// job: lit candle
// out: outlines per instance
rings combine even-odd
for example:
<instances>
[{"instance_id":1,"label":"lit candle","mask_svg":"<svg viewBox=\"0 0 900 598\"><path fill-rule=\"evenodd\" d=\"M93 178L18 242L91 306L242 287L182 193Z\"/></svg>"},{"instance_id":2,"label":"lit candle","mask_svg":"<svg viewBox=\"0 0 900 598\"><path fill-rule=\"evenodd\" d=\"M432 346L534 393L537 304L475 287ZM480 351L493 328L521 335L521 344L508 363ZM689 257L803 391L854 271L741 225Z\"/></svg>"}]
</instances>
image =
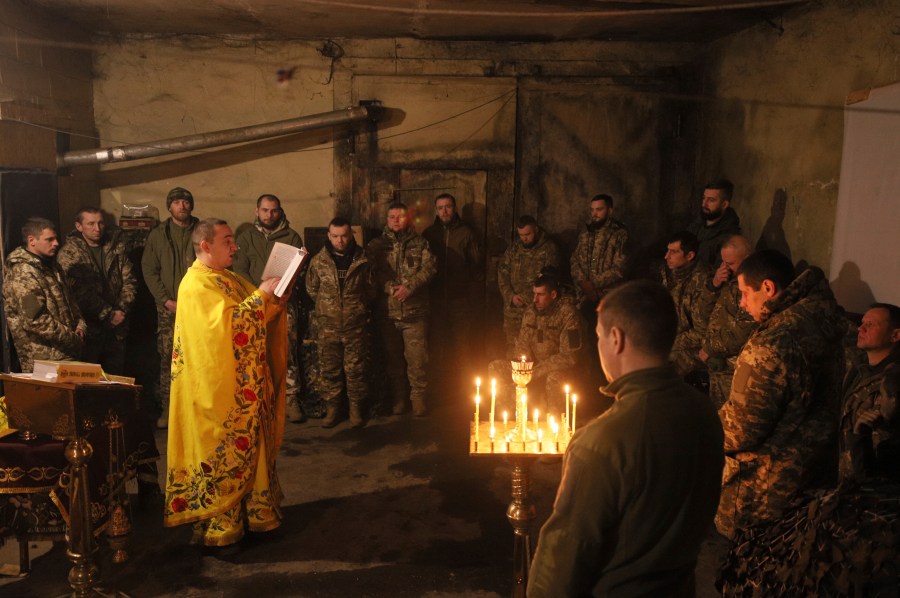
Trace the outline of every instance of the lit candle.
<instances>
[{"instance_id":1,"label":"lit candle","mask_svg":"<svg viewBox=\"0 0 900 598\"><path fill-rule=\"evenodd\" d=\"M504 409L503 416L504 432L508 431L508 412Z\"/></svg>"},{"instance_id":2,"label":"lit candle","mask_svg":"<svg viewBox=\"0 0 900 598\"><path fill-rule=\"evenodd\" d=\"M540 427L539 422L539 409L535 408L534 411L534 416L533 420L536 433L539 432Z\"/></svg>"},{"instance_id":3,"label":"lit candle","mask_svg":"<svg viewBox=\"0 0 900 598\"><path fill-rule=\"evenodd\" d=\"M524 355L521 356L521 361L522 363L526 363L527 361L526 356Z\"/></svg>"},{"instance_id":4,"label":"lit candle","mask_svg":"<svg viewBox=\"0 0 900 598\"><path fill-rule=\"evenodd\" d=\"M572 434L574 434L576 426L576 419L577 399L577 395L573 393L572 398L572 427L571 425Z\"/></svg>"},{"instance_id":5,"label":"lit candle","mask_svg":"<svg viewBox=\"0 0 900 598\"><path fill-rule=\"evenodd\" d=\"M569 408L570 392L570 388L568 384L564 386L565 392L565 403L566 405L565 422L567 425L570 420Z\"/></svg>"},{"instance_id":6,"label":"lit candle","mask_svg":"<svg viewBox=\"0 0 900 598\"><path fill-rule=\"evenodd\" d=\"M476 395L479 395L480 393L480 389L481 381L480 377L476 377Z\"/></svg>"},{"instance_id":7,"label":"lit candle","mask_svg":"<svg viewBox=\"0 0 900 598\"><path fill-rule=\"evenodd\" d=\"M476 394L475 401L475 410L474 437L476 445L476 452L477 450L477 445L479 437L479 426L480 404L480 397Z\"/></svg>"}]
</instances>

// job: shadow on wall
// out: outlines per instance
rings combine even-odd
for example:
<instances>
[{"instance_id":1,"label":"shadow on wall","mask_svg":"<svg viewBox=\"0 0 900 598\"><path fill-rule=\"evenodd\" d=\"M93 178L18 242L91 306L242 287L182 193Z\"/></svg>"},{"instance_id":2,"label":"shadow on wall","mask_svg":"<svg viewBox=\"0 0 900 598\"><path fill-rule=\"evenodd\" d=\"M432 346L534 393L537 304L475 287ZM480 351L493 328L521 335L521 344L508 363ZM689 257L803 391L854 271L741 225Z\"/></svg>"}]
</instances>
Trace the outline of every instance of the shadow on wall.
<instances>
[{"instance_id":1,"label":"shadow on wall","mask_svg":"<svg viewBox=\"0 0 900 598\"><path fill-rule=\"evenodd\" d=\"M861 279L861 271L858 265L853 262L844 262L838 275L834 280L830 281L830 285L839 303L847 303L856 306L869 306L877 301L869 284Z\"/></svg>"},{"instance_id":2,"label":"shadow on wall","mask_svg":"<svg viewBox=\"0 0 900 598\"><path fill-rule=\"evenodd\" d=\"M772 249L780 252L787 256L793 263L792 253L786 238L785 232L783 227L786 213L787 201L788 197L784 188L778 188L773 195L771 210L770 215L763 227L760 237L756 245L756 250Z\"/></svg>"}]
</instances>

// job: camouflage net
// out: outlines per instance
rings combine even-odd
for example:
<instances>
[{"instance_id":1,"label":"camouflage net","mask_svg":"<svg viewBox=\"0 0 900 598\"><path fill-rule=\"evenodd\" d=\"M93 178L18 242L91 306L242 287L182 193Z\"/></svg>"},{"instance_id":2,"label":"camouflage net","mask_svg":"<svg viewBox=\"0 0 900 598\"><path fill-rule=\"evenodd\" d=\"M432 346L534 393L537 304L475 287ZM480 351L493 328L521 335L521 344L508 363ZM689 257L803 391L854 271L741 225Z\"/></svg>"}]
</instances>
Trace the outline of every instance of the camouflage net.
<instances>
[{"instance_id":1,"label":"camouflage net","mask_svg":"<svg viewBox=\"0 0 900 598\"><path fill-rule=\"evenodd\" d=\"M900 595L900 482L869 480L864 486L819 491L797 503L776 524L755 527L739 533L718 573L717 586L725 596L753 597L786 596L819 596L896 597Z\"/></svg>"}]
</instances>

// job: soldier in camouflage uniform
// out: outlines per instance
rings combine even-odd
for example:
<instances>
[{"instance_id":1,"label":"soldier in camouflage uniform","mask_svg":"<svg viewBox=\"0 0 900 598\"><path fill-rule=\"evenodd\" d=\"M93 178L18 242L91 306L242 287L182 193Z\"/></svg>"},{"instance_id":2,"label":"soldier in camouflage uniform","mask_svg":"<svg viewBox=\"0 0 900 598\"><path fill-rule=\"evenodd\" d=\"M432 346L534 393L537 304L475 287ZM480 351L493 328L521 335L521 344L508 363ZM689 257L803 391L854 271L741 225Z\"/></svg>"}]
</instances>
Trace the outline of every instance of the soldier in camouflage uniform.
<instances>
[{"instance_id":1,"label":"soldier in camouflage uniform","mask_svg":"<svg viewBox=\"0 0 900 598\"><path fill-rule=\"evenodd\" d=\"M166 204L171 217L154 228L147 237L142 258L142 272L145 282L155 301L157 310L157 349L160 359L160 371L158 393L162 412L157 422L157 428L166 428L168 424L168 412L171 378L171 361L178 288L182 279L195 258L191 236L198 219L192 216L195 201L190 191L176 186L167 194Z\"/></svg>"},{"instance_id":2,"label":"soldier in camouflage uniform","mask_svg":"<svg viewBox=\"0 0 900 598\"><path fill-rule=\"evenodd\" d=\"M320 375L319 392L325 401L327 413L321 427L330 428L337 424L341 415L340 395L346 382L350 422L353 427L361 427L365 424L363 408L367 394L366 371L371 356L367 327L369 320L369 305L375 297L374 282L368 260L354 239L349 222L342 218L335 218L330 222L326 244L312 260L306 276L306 290L315 303L315 315L317 326L317 346Z\"/></svg>"},{"instance_id":3,"label":"soldier in camouflage uniform","mask_svg":"<svg viewBox=\"0 0 900 598\"><path fill-rule=\"evenodd\" d=\"M581 232L570 263L572 278L586 301L584 313L589 313L591 319L595 320L595 310L598 302L612 287L624 279L627 264L626 251L628 232L621 223L613 218L613 198L605 193L593 197L590 202L591 220L587 225L587 230Z\"/></svg>"},{"instance_id":4,"label":"soldier in camouflage uniform","mask_svg":"<svg viewBox=\"0 0 900 598\"><path fill-rule=\"evenodd\" d=\"M542 275L533 282L533 303L525 313L515 347L515 358L523 356L534 363L529 395L535 399L535 404L542 400L545 412L557 416L565 410L563 388L566 383L573 383L584 365L584 322L572 299L567 296L561 296L559 282L554 275ZM512 390L511 366L509 360L494 360L489 366L490 377L497 379L502 397L508 401Z\"/></svg>"},{"instance_id":5,"label":"soldier in camouflage uniform","mask_svg":"<svg viewBox=\"0 0 900 598\"><path fill-rule=\"evenodd\" d=\"M428 283L436 275L436 260L425 239L412 230L407 206L398 202L388 206L387 223L382 235L369 243L365 253L371 264L379 294L376 306L376 319L386 355L389 382L393 403L393 413L398 415L407 411L405 378L408 381L410 398L415 416L421 417L427 414L425 395L427 386L426 369L428 360L427 341L427 320L429 309Z\"/></svg>"},{"instance_id":6,"label":"soldier in camouflage uniform","mask_svg":"<svg viewBox=\"0 0 900 598\"><path fill-rule=\"evenodd\" d=\"M3 289L5 314L23 372L32 372L34 359L61 360L78 360L82 354L87 326L81 315L65 274L54 259L59 246L54 223L42 218L29 218L22 229L24 245L12 251L7 258Z\"/></svg>"},{"instance_id":7,"label":"soldier in camouflage uniform","mask_svg":"<svg viewBox=\"0 0 900 598\"><path fill-rule=\"evenodd\" d=\"M557 268L561 267L559 251L556 245L537 224L533 217L525 215L519 218L517 225L518 239L509 246L501 258L497 268L498 285L504 304L504 329L510 359L515 355L514 349L523 317L528 307L532 303L533 283L545 267Z\"/></svg>"},{"instance_id":8,"label":"soldier in camouflage uniform","mask_svg":"<svg viewBox=\"0 0 900 598\"><path fill-rule=\"evenodd\" d=\"M238 250L234 257L233 270L258 287L270 253L275 243L279 242L299 248L303 246L302 237L291 228L277 196L270 194L263 194L257 199L256 218L252 226L246 227L236 238ZM298 309L299 293L294 293L286 306L288 325L288 361L286 387L286 419L296 423L303 423L306 419L300 404L301 378L298 344L299 340L299 319Z\"/></svg>"},{"instance_id":9,"label":"soldier in camouflage uniform","mask_svg":"<svg viewBox=\"0 0 900 598\"><path fill-rule=\"evenodd\" d=\"M718 412L724 428L726 459L722 495L716 519L718 531L729 538L738 530L777 519L799 492L813 483L816 470L833 450L842 358L841 339L846 327L822 269L811 267L795 277L793 266L787 257L777 251L763 250L748 257L738 270L738 283L742 295L741 306L760 324L738 356L730 398Z\"/></svg>"},{"instance_id":10,"label":"soldier in camouflage uniform","mask_svg":"<svg viewBox=\"0 0 900 598\"><path fill-rule=\"evenodd\" d=\"M694 235L685 230L670 237L665 257L666 265L661 267L658 274L660 283L669 290L677 309L679 320L677 335L670 357L678 374L683 377L695 371L706 369L700 358L701 342L705 335L707 323L718 294L708 286L711 274L706 266L699 263L696 258L698 243Z\"/></svg>"},{"instance_id":11,"label":"soldier in camouflage uniform","mask_svg":"<svg viewBox=\"0 0 900 598\"><path fill-rule=\"evenodd\" d=\"M718 293L718 298L709 318L706 334L703 340L699 356L708 367L710 384L709 391L710 397L718 410L729 397L736 359L741 349L757 326L752 317L740 307L740 294L735 273L743 261L753 251L749 240L742 236L736 235L725 242L721 250L722 262L709 283L710 287Z\"/></svg>"},{"instance_id":12,"label":"soldier in camouflage uniform","mask_svg":"<svg viewBox=\"0 0 900 598\"><path fill-rule=\"evenodd\" d=\"M125 373L125 340L128 330L128 316L137 294L137 282L118 229L106 233L102 211L95 207L84 207L77 212L75 224L76 230L71 232L56 259L73 284L73 291L82 314L88 325L84 356L85 361L101 364L106 372L121 375Z\"/></svg>"},{"instance_id":13,"label":"soldier in camouflage uniform","mask_svg":"<svg viewBox=\"0 0 900 598\"><path fill-rule=\"evenodd\" d=\"M844 378L839 429L841 446L838 468L840 480L845 481L857 479L863 469L857 458L859 454L852 450L857 443L857 430L861 416L876 409L876 402L887 367L900 362L900 307L890 304L876 303L864 314L857 336L857 347L865 352L865 360L855 365ZM875 444L879 441L877 428L873 432Z\"/></svg>"}]
</instances>

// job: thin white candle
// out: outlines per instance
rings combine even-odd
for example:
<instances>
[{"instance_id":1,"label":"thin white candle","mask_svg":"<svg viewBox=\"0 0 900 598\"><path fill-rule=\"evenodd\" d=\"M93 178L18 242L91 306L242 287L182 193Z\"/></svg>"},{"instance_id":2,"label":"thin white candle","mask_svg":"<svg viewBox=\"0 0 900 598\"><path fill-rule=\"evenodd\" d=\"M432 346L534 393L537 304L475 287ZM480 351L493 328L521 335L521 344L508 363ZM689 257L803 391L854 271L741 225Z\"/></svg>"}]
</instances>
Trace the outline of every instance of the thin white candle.
<instances>
[{"instance_id":1,"label":"thin white candle","mask_svg":"<svg viewBox=\"0 0 900 598\"><path fill-rule=\"evenodd\" d=\"M479 437L479 426L480 404L480 398L477 394L475 400L475 426L474 437L477 449L477 445Z\"/></svg>"},{"instance_id":2,"label":"thin white candle","mask_svg":"<svg viewBox=\"0 0 900 598\"><path fill-rule=\"evenodd\" d=\"M573 435L576 427L576 419L577 399L577 395L573 393L572 398L572 424L571 429Z\"/></svg>"}]
</instances>

